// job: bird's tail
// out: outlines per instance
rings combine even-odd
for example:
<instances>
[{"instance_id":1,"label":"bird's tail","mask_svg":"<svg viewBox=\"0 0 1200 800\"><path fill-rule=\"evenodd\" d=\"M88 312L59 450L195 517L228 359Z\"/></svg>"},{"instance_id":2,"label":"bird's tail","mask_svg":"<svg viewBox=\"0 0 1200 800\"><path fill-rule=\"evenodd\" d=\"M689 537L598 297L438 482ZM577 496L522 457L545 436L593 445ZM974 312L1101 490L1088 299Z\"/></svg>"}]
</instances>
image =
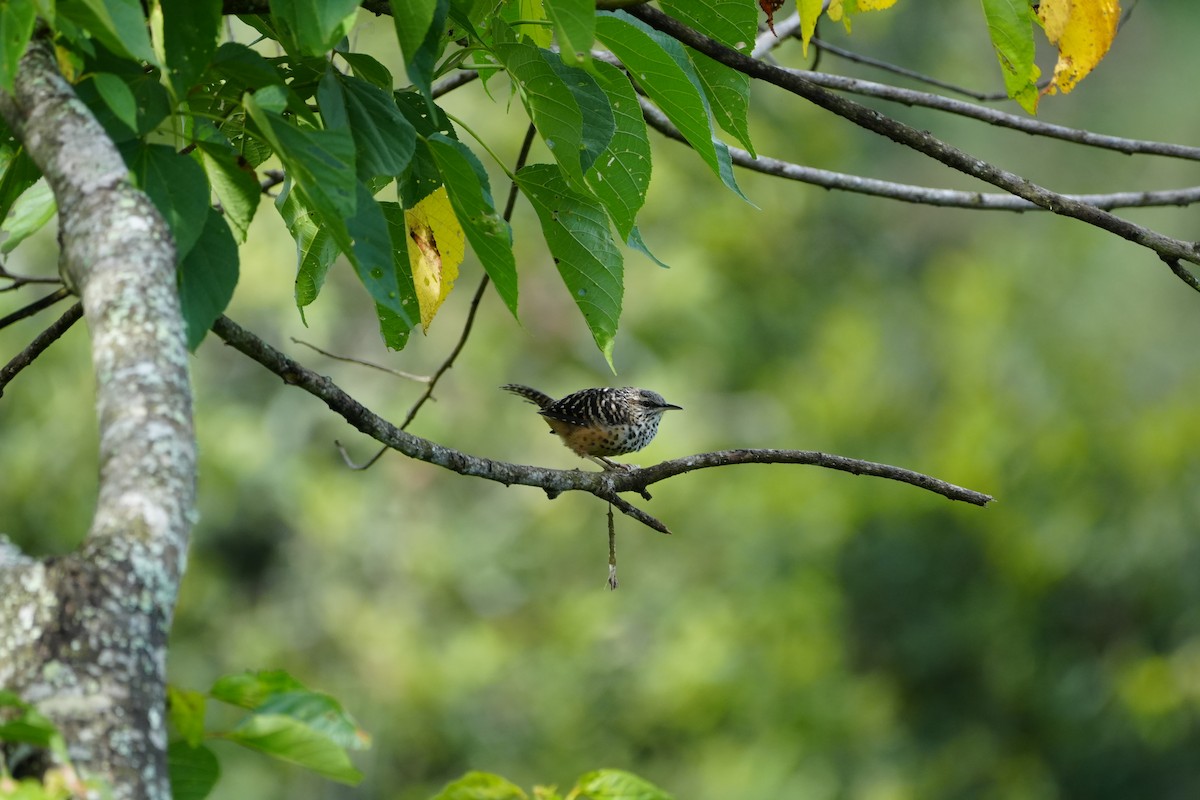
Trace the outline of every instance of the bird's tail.
<instances>
[{"instance_id":1,"label":"bird's tail","mask_svg":"<svg viewBox=\"0 0 1200 800\"><path fill-rule=\"evenodd\" d=\"M545 409L554 402L554 398L542 392L527 386L519 384L504 384L501 388L517 395L536 405L541 409Z\"/></svg>"}]
</instances>

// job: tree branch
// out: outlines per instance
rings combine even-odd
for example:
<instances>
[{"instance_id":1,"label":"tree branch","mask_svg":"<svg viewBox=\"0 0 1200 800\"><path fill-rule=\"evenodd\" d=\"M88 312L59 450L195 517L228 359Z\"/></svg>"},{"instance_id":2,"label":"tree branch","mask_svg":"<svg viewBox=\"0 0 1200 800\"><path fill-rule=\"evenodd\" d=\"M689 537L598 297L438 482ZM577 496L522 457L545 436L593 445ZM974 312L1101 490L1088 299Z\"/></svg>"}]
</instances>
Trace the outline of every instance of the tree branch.
<instances>
[{"instance_id":1,"label":"tree branch","mask_svg":"<svg viewBox=\"0 0 1200 800\"><path fill-rule=\"evenodd\" d=\"M37 300L0 319L0 330L16 322L34 315L71 295L67 288L61 288L50 294Z\"/></svg>"},{"instance_id":2,"label":"tree branch","mask_svg":"<svg viewBox=\"0 0 1200 800\"><path fill-rule=\"evenodd\" d=\"M783 450L731 450L697 455L648 467L596 472L551 469L510 463L473 456L408 433L370 411L326 377L305 368L224 316L213 325L214 333L232 347L295 386L309 392L362 433L407 456L467 476L478 477L508 485L523 485L541 488L552 498L566 491L584 491L613 504L628 515L661 532L668 532L665 525L619 497L618 492L642 492L651 484L698 469L742 463L778 463L807 464L899 481L957 500L981 506L991 501L992 497L911 470L813 451Z\"/></svg>"},{"instance_id":3,"label":"tree branch","mask_svg":"<svg viewBox=\"0 0 1200 800\"><path fill-rule=\"evenodd\" d=\"M999 168L912 127L832 92L785 70L748 57L693 30L658 10L648 6L637 6L627 12L649 25L727 66L791 92L862 127L926 155L947 166L996 186L1057 214L1078 219L1152 250L1164 258L1173 258L1200 264L1200 245L1172 238L1038 185L1012 172Z\"/></svg>"},{"instance_id":4,"label":"tree branch","mask_svg":"<svg viewBox=\"0 0 1200 800\"><path fill-rule=\"evenodd\" d=\"M62 731L75 765L88 775L103 777L117 800L170 797L166 760L165 678L166 644L194 512L195 451L183 321L176 288L175 253L169 230L150 200L130 183L128 169L112 141L58 71L55 54L47 41L37 38L20 61L12 94L0 92L0 112L48 181L58 206L63 280L79 294L90 327L100 441L99 495L87 539L78 554L44 561L22 562L7 558L0 562L0 684L36 704Z\"/></svg>"},{"instance_id":5,"label":"tree branch","mask_svg":"<svg viewBox=\"0 0 1200 800\"><path fill-rule=\"evenodd\" d=\"M852 62L869 66L923 83L960 94L982 102L990 102L1009 100L1007 92L980 92L950 83L891 63L865 56L837 46L814 36L810 43L821 51L830 53ZM1043 79L1039 86L1048 85L1049 77Z\"/></svg>"},{"instance_id":6,"label":"tree branch","mask_svg":"<svg viewBox=\"0 0 1200 800\"><path fill-rule=\"evenodd\" d=\"M0 280L5 280L10 281L10 285L0 287L0 293L11 291L18 289L25 285L36 284L61 284L61 279L56 277L51 278L20 275L12 273L0 264Z\"/></svg>"},{"instance_id":7,"label":"tree branch","mask_svg":"<svg viewBox=\"0 0 1200 800\"><path fill-rule=\"evenodd\" d=\"M62 316L43 331L23 350L0 369L0 397L3 396L5 388L12 379L31 363L55 341L59 338L76 322L82 317L82 304L77 302L70 307Z\"/></svg>"},{"instance_id":8,"label":"tree branch","mask_svg":"<svg viewBox=\"0 0 1200 800\"><path fill-rule=\"evenodd\" d=\"M935 94L837 75L794 69L784 69L791 75L829 89L878 98L912 107L923 107L950 113L1037 136L1049 137L1076 144L1128 154L1147 154L1196 161L1200 161L1200 148L1172 143L1124 138L1067 127Z\"/></svg>"},{"instance_id":9,"label":"tree branch","mask_svg":"<svg viewBox=\"0 0 1200 800\"><path fill-rule=\"evenodd\" d=\"M809 167L761 155L754 156L740 148L728 146L732 162L738 166L761 173L822 187L920 204L981 210L1028 211L1043 211L1047 209L1010 194L961 191L898 183ZM1069 198L1105 209L1133 207L1186 206L1200 201L1200 187L1187 187L1181 189L1141 192L1121 192L1105 194L1064 195ZM642 95L638 96L641 109L647 124L665 136L690 146L685 137L655 105Z\"/></svg>"}]
</instances>

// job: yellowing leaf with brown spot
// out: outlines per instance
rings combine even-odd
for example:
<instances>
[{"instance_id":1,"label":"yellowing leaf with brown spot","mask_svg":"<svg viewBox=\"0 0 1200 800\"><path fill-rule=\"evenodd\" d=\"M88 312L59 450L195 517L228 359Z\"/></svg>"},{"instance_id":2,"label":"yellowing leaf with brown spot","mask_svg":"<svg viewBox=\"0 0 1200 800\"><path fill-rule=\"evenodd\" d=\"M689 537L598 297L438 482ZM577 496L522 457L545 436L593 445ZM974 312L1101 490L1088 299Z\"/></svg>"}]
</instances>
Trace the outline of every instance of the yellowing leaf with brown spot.
<instances>
[{"instance_id":1,"label":"yellowing leaf with brown spot","mask_svg":"<svg viewBox=\"0 0 1200 800\"><path fill-rule=\"evenodd\" d=\"M450 204L446 189L442 186L427 196L412 208L405 210L408 252L423 330L427 331L440 306L449 294L458 275L458 268L464 258L464 233Z\"/></svg>"},{"instance_id":2,"label":"yellowing leaf with brown spot","mask_svg":"<svg viewBox=\"0 0 1200 800\"><path fill-rule=\"evenodd\" d=\"M1042 0L1038 9L1038 15L1049 41L1057 47L1059 54L1050 91L1057 89L1067 93L1096 66L1108 51L1116 34L1120 13L1119 0Z\"/></svg>"}]
</instances>

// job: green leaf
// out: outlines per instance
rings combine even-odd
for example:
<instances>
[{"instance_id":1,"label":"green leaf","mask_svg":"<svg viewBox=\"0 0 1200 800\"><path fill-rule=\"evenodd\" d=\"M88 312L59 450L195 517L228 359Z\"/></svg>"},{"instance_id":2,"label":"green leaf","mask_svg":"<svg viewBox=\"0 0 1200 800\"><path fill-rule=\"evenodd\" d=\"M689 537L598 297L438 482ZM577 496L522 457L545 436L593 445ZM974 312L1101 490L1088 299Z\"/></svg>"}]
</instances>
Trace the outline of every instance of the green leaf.
<instances>
[{"instance_id":1,"label":"green leaf","mask_svg":"<svg viewBox=\"0 0 1200 800\"><path fill-rule=\"evenodd\" d=\"M0 162L2 162L3 176L0 180L0 220L6 218L17 199L41 177L41 172L22 147L14 149L6 147L0 155Z\"/></svg>"},{"instance_id":2,"label":"green leaf","mask_svg":"<svg viewBox=\"0 0 1200 800\"><path fill-rule=\"evenodd\" d=\"M353 137L356 151L356 173L359 179L365 181L378 176L398 176L405 170L413 155L416 143L416 131L399 110L391 94L359 78L344 75L330 68L321 82L318 92L318 100L327 129L347 128Z\"/></svg>"},{"instance_id":3,"label":"green leaf","mask_svg":"<svg viewBox=\"0 0 1200 800\"><path fill-rule=\"evenodd\" d=\"M580 777L577 786L579 793L591 800L672 800L671 795L637 775L619 770L607 769L590 772Z\"/></svg>"},{"instance_id":4,"label":"green leaf","mask_svg":"<svg viewBox=\"0 0 1200 800\"><path fill-rule=\"evenodd\" d=\"M244 104L251 118L274 149L289 174L303 193L312 201L310 205L331 225L350 216L355 212L356 184L354 171L355 151L353 139L348 130L321 130L300 128L284 117L261 106L257 97L266 90L244 97Z\"/></svg>"},{"instance_id":5,"label":"green leaf","mask_svg":"<svg viewBox=\"0 0 1200 800\"><path fill-rule=\"evenodd\" d=\"M204 170L192 158L180 155L167 145L132 142L121 148L127 164L133 173L140 188L147 193L164 217L175 239L177 257L181 262L190 252L208 223L210 208L210 194Z\"/></svg>"},{"instance_id":6,"label":"green leaf","mask_svg":"<svg viewBox=\"0 0 1200 800\"><path fill-rule=\"evenodd\" d=\"M494 52L521 89L535 126L570 182L582 191L586 186L583 179L583 161L587 158L589 167L599 153L587 151L584 143L585 118L574 93L561 78L557 69L551 66L552 59L560 69L568 69L551 53L526 44L509 43L496 46Z\"/></svg>"},{"instance_id":7,"label":"green leaf","mask_svg":"<svg viewBox=\"0 0 1200 800\"><path fill-rule=\"evenodd\" d=\"M9 93L13 92L13 81L17 71L18 63L32 37L33 26L36 19L36 9L30 1L3 2L0 6L0 52L0 87Z\"/></svg>"},{"instance_id":8,"label":"green leaf","mask_svg":"<svg viewBox=\"0 0 1200 800\"><path fill-rule=\"evenodd\" d=\"M580 167L585 173L609 146L616 131L615 116L607 95L601 88L594 77L582 69L565 65L549 51L542 50L543 58L571 93L583 115L582 138L580 154Z\"/></svg>"},{"instance_id":9,"label":"green leaf","mask_svg":"<svg viewBox=\"0 0 1200 800\"><path fill-rule=\"evenodd\" d=\"M130 125L128 110L118 111L123 106L127 109L127 101L110 99L126 93L109 85L107 96L101 92L107 79L83 81L75 87L81 101L88 105L115 142L122 143L148 133L160 124L170 113L171 103L166 89L160 84L158 70L145 70L133 62L121 61L110 57L102 64L89 64L93 73L110 75L123 85L123 89L132 94L135 123Z\"/></svg>"},{"instance_id":10,"label":"green leaf","mask_svg":"<svg viewBox=\"0 0 1200 800\"><path fill-rule=\"evenodd\" d=\"M0 224L0 230L8 234L0 246L0 253L7 254L17 247L21 242L39 230L55 215L57 208L55 198L47 183L43 180L36 183L21 195L13 206L11 212Z\"/></svg>"},{"instance_id":11,"label":"green leaf","mask_svg":"<svg viewBox=\"0 0 1200 800\"><path fill-rule=\"evenodd\" d=\"M720 151L724 146L714 138L708 101L690 60L680 43L622 12L598 14L597 36L625 65L633 78L668 117L714 173L733 191L745 198L732 176L732 171L723 169Z\"/></svg>"},{"instance_id":12,"label":"green leaf","mask_svg":"<svg viewBox=\"0 0 1200 800\"><path fill-rule=\"evenodd\" d=\"M380 329L381 337L388 348L395 351L403 350L407 343L413 327L397 314L384 306L376 304L376 311Z\"/></svg>"},{"instance_id":13,"label":"green leaf","mask_svg":"<svg viewBox=\"0 0 1200 800\"><path fill-rule=\"evenodd\" d=\"M56 14L85 29L112 53L159 66L148 35L145 15L140 0L57 0Z\"/></svg>"},{"instance_id":14,"label":"green leaf","mask_svg":"<svg viewBox=\"0 0 1200 800\"><path fill-rule=\"evenodd\" d=\"M597 61L593 64L597 83L608 97L608 103L614 116L615 132L607 148L595 161L585 176L591 189L604 205L622 239L628 239L634 227L636 216L644 203L651 173L651 152L645 122L640 110L635 91L621 70L609 64Z\"/></svg>"},{"instance_id":15,"label":"green leaf","mask_svg":"<svg viewBox=\"0 0 1200 800\"><path fill-rule=\"evenodd\" d=\"M237 241L242 244L247 240L249 226L257 210L262 194L260 185L255 173L246 160L238 155L232 148L211 142L197 141L197 148L202 165Z\"/></svg>"},{"instance_id":16,"label":"green leaf","mask_svg":"<svg viewBox=\"0 0 1200 800\"><path fill-rule=\"evenodd\" d=\"M122 78L110 73L96 73L92 77L100 96L116 118L131 130L137 130L137 109L136 100L130 88Z\"/></svg>"},{"instance_id":17,"label":"green leaf","mask_svg":"<svg viewBox=\"0 0 1200 800\"><path fill-rule=\"evenodd\" d=\"M219 212L209 207L206 223L196 244L182 261L179 268L179 294L187 331L187 342L190 350L195 351L214 322L226 309L231 299L239 277L238 248L229 227Z\"/></svg>"},{"instance_id":18,"label":"green leaf","mask_svg":"<svg viewBox=\"0 0 1200 800\"><path fill-rule=\"evenodd\" d=\"M755 3L736 0L660 0L660 5L665 12L697 31L742 53L750 53L758 31L758 10Z\"/></svg>"},{"instance_id":19,"label":"green leaf","mask_svg":"<svg viewBox=\"0 0 1200 800\"><path fill-rule=\"evenodd\" d=\"M275 114L282 114L287 110L289 103L289 88L281 84L271 84L254 93L254 101L261 110ZM308 131L312 128L302 128Z\"/></svg>"},{"instance_id":20,"label":"green leaf","mask_svg":"<svg viewBox=\"0 0 1200 800\"><path fill-rule=\"evenodd\" d=\"M351 749L364 749L370 746L370 737L336 699L324 693L309 691L295 691L274 695L255 710L259 714L278 714L292 717L325 736L340 747Z\"/></svg>"},{"instance_id":21,"label":"green leaf","mask_svg":"<svg viewBox=\"0 0 1200 800\"><path fill-rule=\"evenodd\" d=\"M197 691L181 689L169 683L167 691L168 716L171 724L186 743L192 747L198 747L203 740L205 731L205 720L207 700L204 694Z\"/></svg>"},{"instance_id":22,"label":"green leaf","mask_svg":"<svg viewBox=\"0 0 1200 800\"><path fill-rule=\"evenodd\" d=\"M341 39L347 35L355 22L359 0L270 0L271 14L281 41L289 54L320 56L333 48Z\"/></svg>"},{"instance_id":23,"label":"green leaf","mask_svg":"<svg viewBox=\"0 0 1200 800\"><path fill-rule=\"evenodd\" d=\"M403 206L394 202L380 202L379 204L387 222L392 248L397 281L403 294L413 286L413 278L408 256L407 243L408 235ZM413 325L387 307L376 304L376 311L382 337L386 346L393 350L402 350L406 345ZM402 304L407 308L420 308L413 287L411 295L402 295Z\"/></svg>"},{"instance_id":24,"label":"green leaf","mask_svg":"<svg viewBox=\"0 0 1200 800\"><path fill-rule=\"evenodd\" d=\"M390 71L382 64L374 58L363 53L339 51L338 54L351 68L356 76L384 90L390 94L394 87L394 80Z\"/></svg>"},{"instance_id":25,"label":"green leaf","mask_svg":"<svg viewBox=\"0 0 1200 800\"><path fill-rule=\"evenodd\" d=\"M169 744L167 758L172 800L202 800L209 795L220 777L220 766L216 757L209 748L202 746L192 746L182 741L174 741Z\"/></svg>"},{"instance_id":26,"label":"green leaf","mask_svg":"<svg viewBox=\"0 0 1200 800\"><path fill-rule=\"evenodd\" d=\"M338 248L327 228L314 219L313 212L302 202L290 184L276 197L276 205L296 243L297 259L297 274L295 282L295 300L303 318L303 308L314 301L322 288L329 268L338 255Z\"/></svg>"},{"instance_id":27,"label":"green leaf","mask_svg":"<svg viewBox=\"0 0 1200 800\"><path fill-rule=\"evenodd\" d=\"M407 286L401 286L402 275L398 273L387 221L379 204L371 195L368 189L360 183L356 213L345 221L350 242L339 241L339 230L336 225L330 226L334 239L349 258L360 280L375 302L389 308L411 327L416 324L417 318L404 303L405 298L416 296L409 275Z\"/></svg>"},{"instance_id":28,"label":"green leaf","mask_svg":"<svg viewBox=\"0 0 1200 800\"><path fill-rule=\"evenodd\" d=\"M432 115L424 99L412 92L396 92L395 96L398 108L417 132L418 138L414 156L399 182L400 200L405 207L411 208L442 185L442 177L425 141L436 133L441 133L452 139L458 139L453 127L442 110L434 104Z\"/></svg>"},{"instance_id":29,"label":"green leaf","mask_svg":"<svg viewBox=\"0 0 1200 800\"><path fill-rule=\"evenodd\" d=\"M406 65L410 64L425 41L435 17L439 4L438 0L391 0L392 17L397 37ZM448 8L448 4L443 11L443 23L445 13Z\"/></svg>"},{"instance_id":30,"label":"green leaf","mask_svg":"<svg viewBox=\"0 0 1200 800\"><path fill-rule=\"evenodd\" d=\"M245 45L234 42L225 42L218 48L211 61L210 71L214 78L218 78L233 89L235 99L239 97L248 90L257 89L271 85L283 85L285 80L279 69L260 54Z\"/></svg>"},{"instance_id":31,"label":"green leaf","mask_svg":"<svg viewBox=\"0 0 1200 800\"><path fill-rule=\"evenodd\" d=\"M252 710L259 707L274 695L308 689L304 685L284 670L265 670L261 671L250 671L224 676L217 680L209 690L209 695L215 699L243 708Z\"/></svg>"},{"instance_id":32,"label":"green leaf","mask_svg":"<svg viewBox=\"0 0 1200 800\"><path fill-rule=\"evenodd\" d=\"M613 241L603 207L592 198L573 191L553 166L546 164L525 166L517 175L518 184L536 211L546 240L562 278L583 315L596 342L611 367L613 346L620 316L623 290L623 267L621 253Z\"/></svg>"},{"instance_id":33,"label":"green leaf","mask_svg":"<svg viewBox=\"0 0 1200 800\"><path fill-rule=\"evenodd\" d=\"M545 0L545 7L547 14L554 24L563 63L576 67L584 67L590 64L591 60L590 50L595 38L595 0Z\"/></svg>"},{"instance_id":34,"label":"green leaf","mask_svg":"<svg viewBox=\"0 0 1200 800\"><path fill-rule=\"evenodd\" d=\"M159 5L162 14L161 45L169 79L177 95L181 97L197 83L215 53L220 32L222 16L222 0L164 0Z\"/></svg>"},{"instance_id":35,"label":"green leaf","mask_svg":"<svg viewBox=\"0 0 1200 800\"><path fill-rule=\"evenodd\" d=\"M302 766L338 782L354 785L361 780L362 775L352 764L346 752L322 733L291 717L274 714L255 714L247 718L224 737L229 740L288 762Z\"/></svg>"},{"instance_id":36,"label":"green leaf","mask_svg":"<svg viewBox=\"0 0 1200 800\"><path fill-rule=\"evenodd\" d=\"M418 46L414 49L406 49L402 39L402 46L407 75L429 104L433 104L432 85L437 61L446 45L443 36L450 8L449 0L437 0L432 17ZM424 15L424 0L418 6L418 13ZM398 33L401 22L397 15L396 22ZM392 0L394 9L398 0Z\"/></svg>"},{"instance_id":37,"label":"green leaf","mask_svg":"<svg viewBox=\"0 0 1200 800\"><path fill-rule=\"evenodd\" d=\"M510 24L518 39L525 37L533 44L539 47L550 47L554 39L554 30L548 16L544 0L515 0L504 4L501 10L501 19Z\"/></svg>"},{"instance_id":38,"label":"green leaf","mask_svg":"<svg viewBox=\"0 0 1200 800\"><path fill-rule=\"evenodd\" d=\"M748 76L714 60L703 54L689 49L688 53L693 62L698 77L708 99L714 117L718 125L737 139L754 158L756 154L749 133L748 120L750 81Z\"/></svg>"},{"instance_id":39,"label":"green leaf","mask_svg":"<svg viewBox=\"0 0 1200 800\"><path fill-rule=\"evenodd\" d=\"M56 726L35 708L11 691L0 690L0 709L13 709L0 715L0 742L29 744L39 748L58 751L65 748L62 738Z\"/></svg>"},{"instance_id":40,"label":"green leaf","mask_svg":"<svg viewBox=\"0 0 1200 800\"><path fill-rule=\"evenodd\" d=\"M1041 73L1034 61L1033 14L1029 0L982 0L991 40L1001 67L1008 95L1015 100L1029 113L1036 113L1039 95L1036 83Z\"/></svg>"},{"instance_id":41,"label":"green leaf","mask_svg":"<svg viewBox=\"0 0 1200 800\"><path fill-rule=\"evenodd\" d=\"M517 315L518 291L516 268L512 248L512 235L510 226L495 209L486 172L480 162L465 145L442 134L435 134L428 139L428 146L443 178L453 208L467 238L511 313Z\"/></svg>"},{"instance_id":42,"label":"green leaf","mask_svg":"<svg viewBox=\"0 0 1200 800\"><path fill-rule=\"evenodd\" d=\"M642 238L640 231L637 226L634 226L626 240L626 245L630 248L641 253L651 260L659 266L665 269L670 269L669 265L662 261L650 251Z\"/></svg>"},{"instance_id":43,"label":"green leaf","mask_svg":"<svg viewBox=\"0 0 1200 800\"><path fill-rule=\"evenodd\" d=\"M469 772L461 778L449 784L431 800L527 800L527 794L518 787L500 776L481 772Z\"/></svg>"},{"instance_id":44,"label":"green leaf","mask_svg":"<svg viewBox=\"0 0 1200 800\"><path fill-rule=\"evenodd\" d=\"M754 4L738 0L706 0L702 3L691 0L665 0L661 4L664 11L701 33L743 53L751 52L757 34L758 10ZM749 77L689 48L688 52L709 102L717 124L736 138L753 156L755 151L749 135L747 119L750 87Z\"/></svg>"}]
</instances>

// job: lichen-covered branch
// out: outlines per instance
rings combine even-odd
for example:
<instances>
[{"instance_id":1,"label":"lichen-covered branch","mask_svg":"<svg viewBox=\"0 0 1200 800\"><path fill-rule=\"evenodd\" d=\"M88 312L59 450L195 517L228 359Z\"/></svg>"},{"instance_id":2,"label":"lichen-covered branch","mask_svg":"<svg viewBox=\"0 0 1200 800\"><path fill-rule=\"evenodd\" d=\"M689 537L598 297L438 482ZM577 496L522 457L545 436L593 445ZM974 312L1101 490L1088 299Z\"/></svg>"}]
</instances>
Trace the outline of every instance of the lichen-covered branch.
<instances>
[{"instance_id":1,"label":"lichen-covered branch","mask_svg":"<svg viewBox=\"0 0 1200 800\"><path fill-rule=\"evenodd\" d=\"M81 298L92 341L100 438L100 492L91 527L78 554L41 561L10 558L0 561L0 686L18 692L60 726L77 769L108 782L116 799L169 797L165 752L165 648L194 512L195 452L184 332L175 283L175 254L168 228L150 201L129 182L127 168L109 137L59 73L50 44L36 40L22 59L12 95L0 93L0 111L46 177L58 203L62 277Z\"/></svg>"}]
</instances>

